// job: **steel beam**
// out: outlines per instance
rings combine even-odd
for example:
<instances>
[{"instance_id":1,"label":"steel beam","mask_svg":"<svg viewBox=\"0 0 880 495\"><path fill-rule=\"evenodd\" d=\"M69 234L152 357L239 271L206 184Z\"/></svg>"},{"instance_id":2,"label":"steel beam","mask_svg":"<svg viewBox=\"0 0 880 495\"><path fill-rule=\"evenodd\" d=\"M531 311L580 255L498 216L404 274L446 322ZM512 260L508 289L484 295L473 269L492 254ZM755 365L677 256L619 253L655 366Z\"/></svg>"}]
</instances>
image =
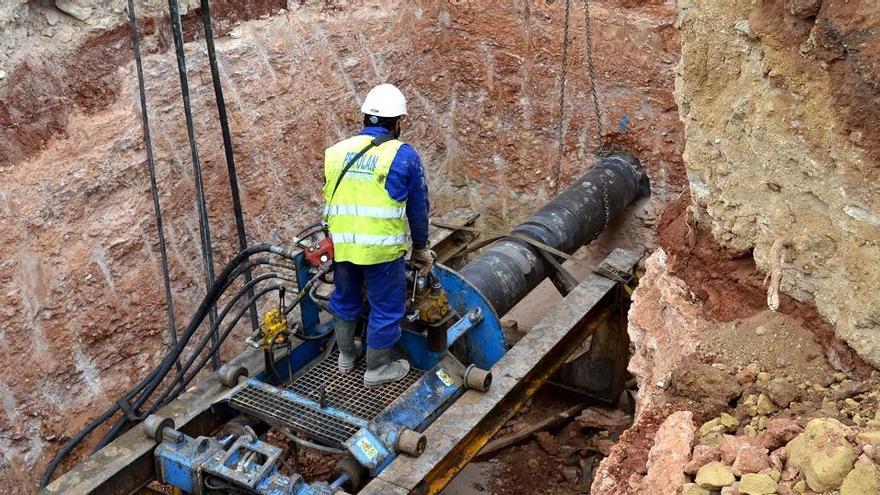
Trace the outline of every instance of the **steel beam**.
<instances>
[{"instance_id":1,"label":"steel beam","mask_svg":"<svg viewBox=\"0 0 880 495\"><path fill-rule=\"evenodd\" d=\"M492 369L494 381L488 393L468 391L427 428L428 447L419 458L400 456L363 490L358 494L365 495L379 495L412 493L420 495L438 493L482 448L503 425L565 361L572 351L578 348L594 330L615 313L619 293L616 281L597 274L591 274L504 356ZM619 250L614 253L619 257L625 255L628 271L633 270L639 259L637 255Z\"/></svg>"}]
</instances>

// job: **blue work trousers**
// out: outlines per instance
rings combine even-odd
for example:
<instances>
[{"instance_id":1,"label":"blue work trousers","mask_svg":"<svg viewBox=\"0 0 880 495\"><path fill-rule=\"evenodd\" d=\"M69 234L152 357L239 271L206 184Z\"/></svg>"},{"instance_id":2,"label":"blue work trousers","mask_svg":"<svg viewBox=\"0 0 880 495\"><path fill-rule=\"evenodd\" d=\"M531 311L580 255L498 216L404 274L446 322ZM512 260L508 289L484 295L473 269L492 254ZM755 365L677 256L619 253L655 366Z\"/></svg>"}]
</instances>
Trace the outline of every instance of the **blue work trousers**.
<instances>
[{"instance_id":1,"label":"blue work trousers","mask_svg":"<svg viewBox=\"0 0 880 495\"><path fill-rule=\"evenodd\" d=\"M404 317L406 298L406 279L404 258L374 265L359 265L348 262L335 262L333 282L335 287L330 299L329 308L333 314L345 320L352 321L360 316L363 308L362 295L362 287L366 282L367 296L370 307L367 336L367 346L376 349L387 349L396 345L400 337L400 320Z\"/></svg>"}]
</instances>

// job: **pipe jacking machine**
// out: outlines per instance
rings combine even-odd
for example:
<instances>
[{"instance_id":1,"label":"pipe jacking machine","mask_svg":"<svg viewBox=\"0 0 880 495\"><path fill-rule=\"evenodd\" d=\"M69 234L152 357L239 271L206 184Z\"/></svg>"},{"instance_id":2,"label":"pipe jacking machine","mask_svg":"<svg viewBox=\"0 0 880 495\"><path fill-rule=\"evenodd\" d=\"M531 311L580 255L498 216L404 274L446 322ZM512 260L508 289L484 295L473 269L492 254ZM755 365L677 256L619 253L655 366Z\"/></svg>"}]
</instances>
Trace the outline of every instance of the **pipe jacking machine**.
<instances>
[{"instance_id":1,"label":"pipe jacking machine","mask_svg":"<svg viewBox=\"0 0 880 495\"><path fill-rule=\"evenodd\" d=\"M375 388L364 388L362 377L366 367L362 357L353 373L338 374L331 315L325 309L332 286L332 243L323 225L317 223L296 237L292 247L258 245L240 252L219 276L177 344L150 375L88 428L72 439L47 472L47 479L66 453L100 424L121 415L97 447L120 448L114 439L126 430L139 429L157 444L151 444L151 477L184 493L251 493L267 495L315 495L357 491L401 455L420 456L428 441L423 432L468 390L487 391L492 385L492 368L509 350L499 319L547 277L559 276L562 253L571 254L597 236L639 198L649 194L648 179L639 161L629 153L615 152L601 157L595 166L508 235L494 242L458 271L438 264L428 276L410 275L407 309L397 350L413 367L404 379ZM226 390L212 404L202 405L220 426L207 435L188 435L158 410L169 404L200 400L184 392L250 307L257 302L263 311L262 324L247 340L251 347L262 349L263 369L253 375L235 359L216 371ZM283 462L284 448L272 444L281 441L297 448L312 449L338 455L335 471L328 481L309 481ZM224 302L216 324L221 340L212 343L201 322L223 296ZM70 472L45 488L44 493L76 492ZM269 270L234 292L228 289L245 271L256 269ZM137 487L122 488L117 480L115 489L95 491L126 493ZM361 338L367 337L361 321Z\"/></svg>"}]
</instances>

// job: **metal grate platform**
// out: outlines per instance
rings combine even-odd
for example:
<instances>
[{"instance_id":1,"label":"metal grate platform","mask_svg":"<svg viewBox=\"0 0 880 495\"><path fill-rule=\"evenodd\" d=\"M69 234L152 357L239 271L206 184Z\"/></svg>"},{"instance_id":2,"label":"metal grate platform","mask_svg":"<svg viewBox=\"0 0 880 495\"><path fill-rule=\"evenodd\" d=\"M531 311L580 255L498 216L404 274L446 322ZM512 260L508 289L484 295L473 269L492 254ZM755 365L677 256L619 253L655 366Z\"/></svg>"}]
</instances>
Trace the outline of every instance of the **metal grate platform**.
<instances>
[{"instance_id":1,"label":"metal grate platform","mask_svg":"<svg viewBox=\"0 0 880 495\"><path fill-rule=\"evenodd\" d=\"M340 445L357 432L360 426L340 419L316 409L298 404L284 397L253 386L245 386L236 393L230 400L230 405L241 411L259 418L270 424L284 426L331 445Z\"/></svg>"},{"instance_id":2,"label":"metal grate platform","mask_svg":"<svg viewBox=\"0 0 880 495\"><path fill-rule=\"evenodd\" d=\"M331 354L294 379L285 389L319 403L324 389L324 407L334 408L367 421L372 420L413 385L423 375L423 371L413 370L402 380L368 390L363 384L363 376L366 366L364 359L360 359L354 371L346 375L338 374L337 367L338 349ZM274 425L279 425L331 445L339 446L356 433L359 426L316 408L296 403L288 398L256 386L245 385L228 400L231 406Z\"/></svg>"},{"instance_id":3,"label":"metal grate platform","mask_svg":"<svg viewBox=\"0 0 880 495\"><path fill-rule=\"evenodd\" d=\"M321 401L322 387L325 392L325 405L336 408L358 417L371 421L422 377L423 371L412 369L404 379L368 390L363 384L363 376L366 370L366 363L364 359L359 360L356 367L350 374L342 375L337 370L338 350L334 350L330 355L296 378L285 389L318 402Z\"/></svg>"}]
</instances>

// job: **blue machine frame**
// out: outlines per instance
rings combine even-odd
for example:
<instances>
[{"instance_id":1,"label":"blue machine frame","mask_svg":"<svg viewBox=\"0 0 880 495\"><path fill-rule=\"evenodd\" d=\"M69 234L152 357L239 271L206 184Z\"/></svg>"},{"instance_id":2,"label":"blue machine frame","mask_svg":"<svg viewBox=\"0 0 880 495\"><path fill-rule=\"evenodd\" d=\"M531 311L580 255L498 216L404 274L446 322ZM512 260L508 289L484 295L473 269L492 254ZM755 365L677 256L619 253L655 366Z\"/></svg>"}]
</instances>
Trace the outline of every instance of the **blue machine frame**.
<instances>
[{"instance_id":1,"label":"blue machine frame","mask_svg":"<svg viewBox=\"0 0 880 495\"><path fill-rule=\"evenodd\" d=\"M402 329L399 347L414 367L425 372L418 380L371 421L360 418L338 408L320 404L313 399L268 383L264 372L231 389L227 398L243 387L252 387L356 426L358 430L343 445L372 476L377 475L398 456L398 438L404 430L420 432L465 392L468 364L484 370L490 369L506 352L505 339L497 314L480 292L453 270L437 264L433 270L449 299L449 305L458 319L447 330L447 350L442 352L430 351L426 334L406 328ZM279 448L248 436L213 438L192 438L174 431L155 450L158 480L190 493L201 494L208 476L259 494L272 495L314 495L331 493L348 479L343 477L331 483L306 483L299 475L283 476L276 465L281 452ZM301 341L294 344L290 352L276 362L276 369L283 380L289 380L288 369L295 374L323 356L322 352L330 342L330 335L322 339ZM302 330L306 336L321 336L332 326L332 321L321 323L319 306L305 296L299 306ZM302 288L314 275L299 253L296 259L298 285ZM463 364L450 350L458 343L456 353L467 362Z\"/></svg>"}]
</instances>

